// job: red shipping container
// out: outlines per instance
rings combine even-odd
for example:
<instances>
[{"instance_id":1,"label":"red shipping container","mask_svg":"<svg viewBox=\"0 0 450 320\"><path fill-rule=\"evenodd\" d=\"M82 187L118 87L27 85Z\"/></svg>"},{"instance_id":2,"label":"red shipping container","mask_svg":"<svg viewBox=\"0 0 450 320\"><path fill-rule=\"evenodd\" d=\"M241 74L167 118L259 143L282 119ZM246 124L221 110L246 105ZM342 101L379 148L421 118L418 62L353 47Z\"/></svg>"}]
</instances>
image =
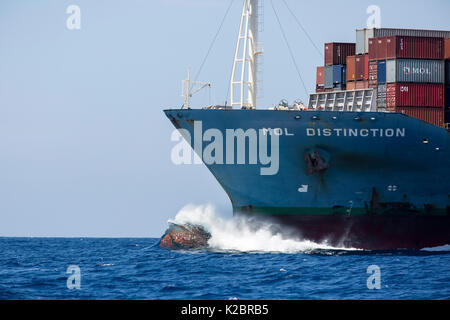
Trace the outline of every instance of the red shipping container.
<instances>
[{"instance_id":1,"label":"red shipping container","mask_svg":"<svg viewBox=\"0 0 450 320\"><path fill-rule=\"evenodd\" d=\"M391 83L386 86L387 103L387 107L391 108L398 107L444 107L444 84L429 84L411 83L407 84L397 83Z\"/></svg>"},{"instance_id":2,"label":"red shipping container","mask_svg":"<svg viewBox=\"0 0 450 320\"><path fill-rule=\"evenodd\" d=\"M376 39L374 38L369 38L369 42L368 40L369 46L369 59L370 61L377 60L377 52Z\"/></svg>"},{"instance_id":3,"label":"red shipping container","mask_svg":"<svg viewBox=\"0 0 450 320\"><path fill-rule=\"evenodd\" d=\"M367 54L365 54L364 61L364 80L368 80L369 78L369 55Z\"/></svg>"},{"instance_id":4,"label":"red shipping container","mask_svg":"<svg viewBox=\"0 0 450 320\"><path fill-rule=\"evenodd\" d=\"M364 54L366 55L360 55L356 56L355 61L355 76L356 80L368 80L369 66L369 58L368 54Z\"/></svg>"},{"instance_id":5,"label":"red shipping container","mask_svg":"<svg viewBox=\"0 0 450 320\"><path fill-rule=\"evenodd\" d=\"M387 41L387 37L380 37L376 38L370 38L369 41L369 61L378 60L385 60L387 51L386 45Z\"/></svg>"},{"instance_id":6,"label":"red shipping container","mask_svg":"<svg viewBox=\"0 0 450 320\"><path fill-rule=\"evenodd\" d=\"M372 60L374 61L369 61L369 73L368 71L369 79L368 77L369 83L369 87L374 88L376 88L378 85L378 61L376 60Z\"/></svg>"},{"instance_id":7,"label":"red shipping container","mask_svg":"<svg viewBox=\"0 0 450 320\"><path fill-rule=\"evenodd\" d=\"M319 66L318 68L317 66L316 81L316 85L320 85L323 86L325 82L325 77L324 66Z\"/></svg>"},{"instance_id":8,"label":"red shipping container","mask_svg":"<svg viewBox=\"0 0 450 320\"><path fill-rule=\"evenodd\" d=\"M392 111L405 114L409 116L413 117L440 127L444 127L445 109L443 108L439 108L417 107L398 107L392 110Z\"/></svg>"},{"instance_id":9,"label":"red shipping container","mask_svg":"<svg viewBox=\"0 0 450 320\"><path fill-rule=\"evenodd\" d=\"M347 56L355 55L356 43L325 43L325 66L334 65L345 65Z\"/></svg>"},{"instance_id":10,"label":"red shipping container","mask_svg":"<svg viewBox=\"0 0 450 320\"><path fill-rule=\"evenodd\" d=\"M391 37L387 37L387 54L386 59L406 58L407 59L427 59L440 60L444 59L444 38L413 37L411 36L393 36Z\"/></svg>"},{"instance_id":11,"label":"red shipping container","mask_svg":"<svg viewBox=\"0 0 450 320\"><path fill-rule=\"evenodd\" d=\"M347 67L346 68L346 80L347 82L356 80L356 62L355 60L356 56L348 56L346 60Z\"/></svg>"},{"instance_id":12,"label":"red shipping container","mask_svg":"<svg viewBox=\"0 0 450 320\"><path fill-rule=\"evenodd\" d=\"M392 40L387 37L376 38L377 58L377 60L386 60L387 58L387 47L388 45Z\"/></svg>"},{"instance_id":13,"label":"red shipping container","mask_svg":"<svg viewBox=\"0 0 450 320\"><path fill-rule=\"evenodd\" d=\"M448 60L449 58L450 60L450 38L444 40L444 59Z\"/></svg>"},{"instance_id":14,"label":"red shipping container","mask_svg":"<svg viewBox=\"0 0 450 320\"><path fill-rule=\"evenodd\" d=\"M355 90L356 88L356 82L354 81L349 81L348 83L347 81L346 88L348 90Z\"/></svg>"},{"instance_id":15,"label":"red shipping container","mask_svg":"<svg viewBox=\"0 0 450 320\"><path fill-rule=\"evenodd\" d=\"M368 89L369 87L369 82L367 81L356 81L355 89L358 90L364 89Z\"/></svg>"},{"instance_id":16,"label":"red shipping container","mask_svg":"<svg viewBox=\"0 0 450 320\"><path fill-rule=\"evenodd\" d=\"M370 38L369 41L369 61L378 60L386 60L387 52L387 43L392 41L387 37L380 37L376 38Z\"/></svg>"}]
</instances>

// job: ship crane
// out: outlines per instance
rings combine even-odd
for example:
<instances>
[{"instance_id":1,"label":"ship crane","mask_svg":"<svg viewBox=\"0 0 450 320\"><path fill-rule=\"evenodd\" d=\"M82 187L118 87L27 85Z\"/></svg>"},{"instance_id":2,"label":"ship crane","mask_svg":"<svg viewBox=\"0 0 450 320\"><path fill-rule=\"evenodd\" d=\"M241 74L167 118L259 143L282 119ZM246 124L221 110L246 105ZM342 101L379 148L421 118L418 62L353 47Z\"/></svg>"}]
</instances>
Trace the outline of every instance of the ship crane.
<instances>
[{"instance_id":1,"label":"ship crane","mask_svg":"<svg viewBox=\"0 0 450 320\"><path fill-rule=\"evenodd\" d=\"M257 86L258 82L258 64L260 57L263 52L262 45L258 43L259 33L262 26L262 13L263 11L262 0L244 0L244 2L241 19L233 66L230 86L231 90L231 107L240 107L244 109L256 109L257 105L258 90Z\"/></svg>"}]
</instances>

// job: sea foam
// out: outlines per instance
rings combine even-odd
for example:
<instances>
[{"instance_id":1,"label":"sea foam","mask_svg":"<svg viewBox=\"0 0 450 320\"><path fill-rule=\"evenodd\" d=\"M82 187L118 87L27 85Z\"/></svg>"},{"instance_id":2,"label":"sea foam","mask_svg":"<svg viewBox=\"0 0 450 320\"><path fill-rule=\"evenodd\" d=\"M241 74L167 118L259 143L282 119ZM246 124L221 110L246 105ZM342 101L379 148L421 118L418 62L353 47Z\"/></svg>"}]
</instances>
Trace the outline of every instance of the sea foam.
<instances>
[{"instance_id":1,"label":"sea foam","mask_svg":"<svg viewBox=\"0 0 450 320\"><path fill-rule=\"evenodd\" d=\"M310 241L293 238L288 237L280 232L274 231L273 225L266 222L251 220L251 221L242 217L235 217L225 218L219 215L216 209L213 205L197 205L189 204L182 208L178 213L173 221L178 224L190 224L202 226L212 235L208 243L210 249L221 251L254 252L293 253L307 252L315 250L357 250L355 249L333 247L325 243L315 243Z\"/></svg>"}]
</instances>

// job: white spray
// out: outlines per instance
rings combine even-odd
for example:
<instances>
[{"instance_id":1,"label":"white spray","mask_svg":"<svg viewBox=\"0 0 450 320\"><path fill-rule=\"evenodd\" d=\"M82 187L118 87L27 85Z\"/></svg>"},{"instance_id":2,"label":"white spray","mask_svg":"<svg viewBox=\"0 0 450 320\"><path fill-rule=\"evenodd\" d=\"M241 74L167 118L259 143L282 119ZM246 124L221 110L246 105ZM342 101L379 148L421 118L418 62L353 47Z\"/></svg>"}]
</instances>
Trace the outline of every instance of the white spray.
<instances>
[{"instance_id":1,"label":"white spray","mask_svg":"<svg viewBox=\"0 0 450 320\"><path fill-rule=\"evenodd\" d=\"M266 223L259 223L256 227L243 218L230 218L226 219L221 217L216 213L216 208L212 205L202 205L198 206L190 204L184 207L176 216L174 222L178 224L188 224L199 225L205 228L212 235L208 243L212 250L247 252L261 252L294 253L305 252L322 249L327 250L339 250L344 248L337 248L330 246L325 243L319 244L310 241L293 239L286 238L282 235L273 231L270 224ZM346 247L345 250L351 250Z\"/></svg>"}]
</instances>

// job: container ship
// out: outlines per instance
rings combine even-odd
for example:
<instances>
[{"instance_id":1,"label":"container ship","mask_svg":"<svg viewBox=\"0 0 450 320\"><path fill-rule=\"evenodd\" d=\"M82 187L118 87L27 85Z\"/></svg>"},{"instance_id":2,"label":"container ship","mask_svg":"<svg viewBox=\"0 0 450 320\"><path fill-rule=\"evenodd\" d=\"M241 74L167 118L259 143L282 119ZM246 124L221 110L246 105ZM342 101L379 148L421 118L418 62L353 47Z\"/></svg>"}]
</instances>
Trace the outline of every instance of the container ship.
<instances>
[{"instance_id":1,"label":"container ship","mask_svg":"<svg viewBox=\"0 0 450 320\"><path fill-rule=\"evenodd\" d=\"M416 249L450 244L450 143L448 125L450 121L450 31L375 28L356 30L356 43L326 43L324 47L324 65L317 68L316 91L310 95L307 105L297 101L291 105L285 101L276 107L268 110L257 109L258 79L258 63L262 50L258 42L260 0L245 0L242 13L231 82L231 106L208 106L202 109L190 109L189 102L191 84L187 84L186 102L183 108L163 110L167 117L191 145L231 199L234 214L266 219L300 238L341 247L361 248L371 250Z\"/></svg>"}]
</instances>

